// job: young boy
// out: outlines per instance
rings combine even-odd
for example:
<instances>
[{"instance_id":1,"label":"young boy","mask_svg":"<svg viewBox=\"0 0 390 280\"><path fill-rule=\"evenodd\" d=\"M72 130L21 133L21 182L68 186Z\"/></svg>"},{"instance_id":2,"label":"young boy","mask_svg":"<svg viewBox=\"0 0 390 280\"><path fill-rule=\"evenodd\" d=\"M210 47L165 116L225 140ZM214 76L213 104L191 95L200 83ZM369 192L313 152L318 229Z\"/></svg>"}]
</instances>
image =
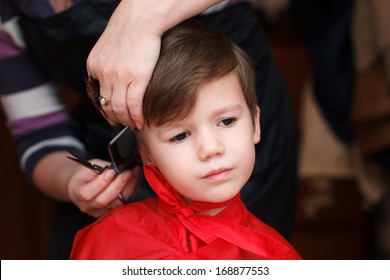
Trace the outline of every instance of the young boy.
<instances>
[{"instance_id":1,"label":"young boy","mask_svg":"<svg viewBox=\"0 0 390 280\"><path fill-rule=\"evenodd\" d=\"M82 230L76 236L72 252L71 259L300 259L299 255L284 238L249 212L240 198L240 191L251 175L255 159L255 144L260 141L260 111L256 103L254 76L250 63L244 52L222 35L198 24L186 22L166 32L163 37L160 57L144 98L145 125L137 133L139 150L144 166L144 175L158 197L126 205L111 211L93 224ZM98 89L89 94L97 101Z\"/></svg>"}]
</instances>

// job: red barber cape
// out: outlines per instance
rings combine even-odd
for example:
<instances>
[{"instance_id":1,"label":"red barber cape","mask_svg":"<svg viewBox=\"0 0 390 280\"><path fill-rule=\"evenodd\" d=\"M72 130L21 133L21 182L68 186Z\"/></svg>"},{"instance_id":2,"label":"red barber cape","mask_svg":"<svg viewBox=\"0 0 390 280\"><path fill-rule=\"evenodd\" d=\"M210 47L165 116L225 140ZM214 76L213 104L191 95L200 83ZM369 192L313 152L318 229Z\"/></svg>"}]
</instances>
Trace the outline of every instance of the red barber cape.
<instances>
[{"instance_id":1,"label":"red barber cape","mask_svg":"<svg viewBox=\"0 0 390 280\"><path fill-rule=\"evenodd\" d=\"M170 259L302 259L295 250L282 236L273 229L262 222L248 211L238 195L229 201L222 203L211 203L197 202L187 205L165 179L161 173L150 165L144 165L144 172L147 180L157 194L159 198L152 198L115 209L107 213L94 223L78 232L75 239L71 255L71 259ZM218 207L227 206L224 210L214 216L203 215L195 213Z\"/></svg>"}]
</instances>

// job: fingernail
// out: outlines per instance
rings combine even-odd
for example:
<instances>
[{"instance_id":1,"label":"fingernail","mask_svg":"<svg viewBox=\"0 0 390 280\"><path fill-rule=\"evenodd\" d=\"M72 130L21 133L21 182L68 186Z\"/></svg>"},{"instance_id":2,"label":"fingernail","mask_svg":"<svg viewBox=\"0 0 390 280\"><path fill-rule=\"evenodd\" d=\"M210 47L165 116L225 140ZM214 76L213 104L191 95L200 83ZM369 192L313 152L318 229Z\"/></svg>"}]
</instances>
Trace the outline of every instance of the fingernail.
<instances>
[{"instance_id":1,"label":"fingernail","mask_svg":"<svg viewBox=\"0 0 390 280\"><path fill-rule=\"evenodd\" d=\"M109 169L105 172L104 177L104 179L108 181L110 181L114 178L116 173L115 172L113 169Z\"/></svg>"},{"instance_id":2,"label":"fingernail","mask_svg":"<svg viewBox=\"0 0 390 280\"><path fill-rule=\"evenodd\" d=\"M142 120L141 122L138 122L135 124L137 129L142 129L143 125L143 124Z\"/></svg>"},{"instance_id":3,"label":"fingernail","mask_svg":"<svg viewBox=\"0 0 390 280\"><path fill-rule=\"evenodd\" d=\"M123 172L121 178L122 176L122 181L127 181L130 179L132 172L130 170L126 170L128 171Z\"/></svg>"}]
</instances>

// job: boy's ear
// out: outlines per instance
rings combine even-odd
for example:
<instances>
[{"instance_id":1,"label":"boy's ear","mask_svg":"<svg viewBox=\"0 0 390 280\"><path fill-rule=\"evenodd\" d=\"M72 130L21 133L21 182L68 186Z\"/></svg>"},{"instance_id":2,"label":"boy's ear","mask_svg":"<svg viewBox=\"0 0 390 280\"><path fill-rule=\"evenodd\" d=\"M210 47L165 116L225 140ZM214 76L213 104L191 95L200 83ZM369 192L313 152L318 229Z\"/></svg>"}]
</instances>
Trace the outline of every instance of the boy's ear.
<instances>
[{"instance_id":1,"label":"boy's ear","mask_svg":"<svg viewBox=\"0 0 390 280\"><path fill-rule=\"evenodd\" d=\"M154 163L147 148L144 144L140 143L139 146L138 151L141 157L142 163L145 164L149 164L154 166Z\"/></svg>"},{"instance_id":2,"label":"boy's ear","mask_svg":"<svg viewBox=\"0 0 390 280\"><path fill-rule=\"evenodd\" d=\"M260 110L259 106L256 106L256 110L254 118L254 144L256 144L260 142L261 136L260 119Z\"/></svg>"}]
</instances>

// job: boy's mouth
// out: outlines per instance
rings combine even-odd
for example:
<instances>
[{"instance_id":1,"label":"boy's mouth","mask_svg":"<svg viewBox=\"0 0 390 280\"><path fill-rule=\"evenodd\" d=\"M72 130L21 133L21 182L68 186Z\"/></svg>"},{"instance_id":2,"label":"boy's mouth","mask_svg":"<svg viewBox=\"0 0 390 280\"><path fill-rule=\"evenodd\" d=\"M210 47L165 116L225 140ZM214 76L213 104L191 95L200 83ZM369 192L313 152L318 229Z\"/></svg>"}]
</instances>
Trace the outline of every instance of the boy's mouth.
<instances>
[{"instance_id":1,"label":"boy's mouth","mask_svg":"<svg viewBox=\"0 0 390 280\"><path fill-rule=\"evenodd\" d=\"M218 181L223 179L230 174L231 168L217 168L219 169L212 170L212 171L208 173L204 176L202 178L207 180Z\"/></svg>"}]
</instances>

